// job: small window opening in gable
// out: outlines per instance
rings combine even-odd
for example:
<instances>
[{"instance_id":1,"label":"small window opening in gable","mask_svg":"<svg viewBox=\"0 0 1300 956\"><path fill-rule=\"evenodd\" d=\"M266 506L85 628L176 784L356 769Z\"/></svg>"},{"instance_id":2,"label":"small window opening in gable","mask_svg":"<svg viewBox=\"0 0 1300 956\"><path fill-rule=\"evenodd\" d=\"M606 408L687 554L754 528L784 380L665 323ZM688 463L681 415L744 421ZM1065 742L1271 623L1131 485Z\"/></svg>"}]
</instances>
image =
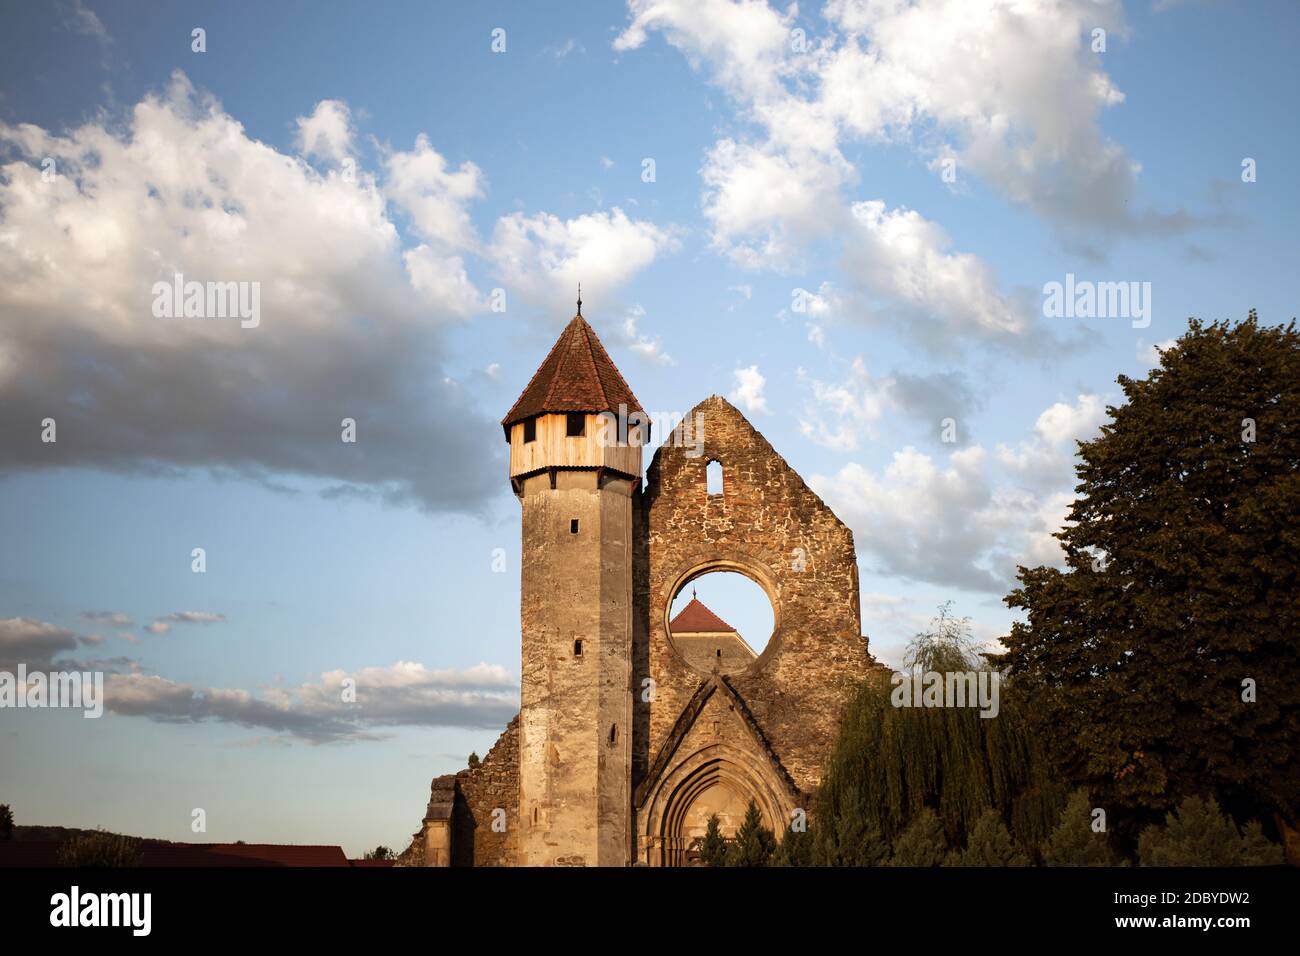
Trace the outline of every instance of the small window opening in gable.
<instances>
[{"instance_id":1,"label":"small window opening in gable","mask_svg":"<svg viewBox=\"0 0 1300 956\"><path fill-rule=\"evenodd\" d=\"M579 519L571 519L570 524L570 534L578 534L579 530Z\"/></svg>"},{"instance_id":2,"label":"small window opening in gable","mask_svg":"<svg viewBox=\"0 0 1300 956\"><path fill-rule=\"evenodd\" d=\"M574 644L574 648L573 652L575 657L579 657L582 656L582 639L575 639Z\"/></svg>"},{"instance_id":3,"label":"small window opening in gable","mask_svg":"<svg viewBox=\"0 0 1300 956\"><path fill-rule=\"evenodd\" d=\"M525 443L530 443L536 440L536 418L529 418L524 421L523 431L524 435L523 439Z\"/></svg>"},{"instance_id":4,"label":"small window opening in gable","mask_svg":"<svg viewBox=\"0 0 1300 956\"><path fill-rule=\"evenodd\" d=\"M718 461L715 460L708 463L706 469L707 494L711 496L723 494L723 465Z\"/></svg>"},{"instance_id":5,"label":"small window opening in gable","mask_svg":"<svg viewBox=\"0 0 1300 956\"><path fill-rule=\"evenodd\" d=\"M585 413L577 412L569 412L566 417L566 437L582 437L585 433L586 417Z\"/></svg>"}]
</instances>

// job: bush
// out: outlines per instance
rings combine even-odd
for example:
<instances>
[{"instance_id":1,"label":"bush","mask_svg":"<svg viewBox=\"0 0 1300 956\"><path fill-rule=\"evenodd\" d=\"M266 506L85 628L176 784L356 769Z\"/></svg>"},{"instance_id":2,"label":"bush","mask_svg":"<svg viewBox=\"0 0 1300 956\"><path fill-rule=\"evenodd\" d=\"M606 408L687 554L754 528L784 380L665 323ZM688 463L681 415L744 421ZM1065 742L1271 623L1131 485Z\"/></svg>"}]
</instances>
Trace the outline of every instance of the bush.
<instances>
[{"instance_id":1,"label":"bush","mask_svg":"<svg viewBox=\"0 0 1300 956\"><path fill-rule=\"evenodd\" d=\"M776 849L775 834L762 825L762 817L755 801L751 798L748 805L745 817L731 846L727 849L725 865L731 867L757 867L766 866Z\"/></svg>"},{"instance_id":2,"label":"bush","mask_svg":"<svg viewBox=\"0 0 1300 956\"><path fill-rule=\"evenodd\" d=\"M1244 833L1221 812L1216 800L1194 797L1185 798L1176 811L1167 814L1165 826L1153 825L1143 831L1138 842L1140 863L1144 866L1240 866L1277 865L1282 863L1282 848L1266 839L1258 822L1249 823Z\"/></svg>"},{"instance_id":3,"label":"bush","mask_svg":"<svg viewBox=\"0 0 1300 956\"><path fill-rule=\"evenodd\" d=\"M1043 849L1044 865L1061 867L1076 866L1114 866L1119 864L1119 860L1111 845L1106 832L1095 832L1092 827L1091 802L1086 792L1080 789L1074 792L1061 814L1060 819Z\"/></svg>"},{"instance_id":4,"label":"bush","mask_svg":"<svg viewBox=\"0 0 1300 956\"><path fill-rule=\"evenodd\" d=\"M942 825L934 811L927 807L920 811L894 842L893 855L889 862L889 866L908 867L933 867L942 865L948 850L948 845Z\"/></svg>"},{"instance_id":5,"label":"bush","mask_svg":"<svg viewBox=\"0 0 1300 956\"><path fill-rule=\"evenodd\" d=\"M141 849L140 841L135 838L97 830L98 831L69 839L61 846L58 853L59 865L71 867L114 868L138 866Z\"/></svg>"},{"instance_id":6,"label":"bush","mask_svg":"<svg viewBox=\"0 0 1300 956\"><path fill-rule=\"evenodd\" d=\"M727 847L725 839L721 836L719 819L716 813L708 818L706 833L700 848L700 858L703 865L718 867L725 865Z\"/></svg>"},{"instance_id":7,"label":"bush","mask_svg":"<svg viewBox=\"0 0 1300 956\"><path fill-rule=\"evenodd\" d=\"M769 864L775 867L805 867L813 865L813 843L811 834L805 829L796 831L788 827Z\"/></svg>"},{"instance_id":8,"label":"bush","mask_svg":"<svg viewBox=\"0 0 1300 956\"><path fill-rule=\"evenodd\" d=\"M990 809L980 816L970 834L966 849L953 861L954 865L989 867L1022 867L1030 865L1029 857L1016 845L998 813Z\"/></svg>"}]
</instances>

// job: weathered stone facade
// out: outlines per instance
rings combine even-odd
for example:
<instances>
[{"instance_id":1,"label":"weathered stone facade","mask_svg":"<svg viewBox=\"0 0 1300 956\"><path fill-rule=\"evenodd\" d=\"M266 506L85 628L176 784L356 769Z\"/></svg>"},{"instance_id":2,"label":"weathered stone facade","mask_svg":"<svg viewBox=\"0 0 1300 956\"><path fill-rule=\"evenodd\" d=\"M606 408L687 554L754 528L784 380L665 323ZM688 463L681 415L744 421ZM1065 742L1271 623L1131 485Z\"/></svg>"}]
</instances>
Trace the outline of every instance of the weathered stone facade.
<instances>
[{"instance_id":1,"label":"weathered stone facade","mask_svg":"<svg viewBox=\"0 0 1300 956\"><path fill-rule=\"evenodd\" d=\"M873 666L860 623L856 558L852 534L738 411L718 395L708 398L686 417L703 433L673 436L655 455L641 487L638 447L610 450L595 443L596 414L639 412L631 392L580 315L571 324L503 423L511 446L511 477L524 518L521 593L521 712L479 767L436 780L421 839L427 865L675 865L690 863L692 845L713 812L731 830L752 798L770 828L780 834L818 786L848 697ZM741 668L712 666L674 646L668 620L673 600L693 579L719 569L744 574L765 590L774 608L774 632L762 653ZM705 468L716 460L724 470L722 494L709 495ZM496 809L504 810L505 832L491 827Z\"/></svg>"},{"instance_id":2,"label":"weathered stone facade","mask_svg":"<svg viewBox=\"0 0 1300 956\"><path fill-rule=\"evenodd\" d=\"M703 454L690 442L669 441L654 455L641 502L636 574L637 629L634 650L634 686L647 677L654 679L654 701L638 704L635 743L636 788L638 860L651 864L682 861L688 834L681 826L711 773L755 797L769 827L781 834L796 807L806 808L838 730L840 712L853 687L866 676L870 660L860 626L856 559L852 534L732 404L714 395L687 414L687 421L703 424ZM775 611L774 632L762 654L743 672L715 680L689 664L672 643L667 617L674 597L695 578L716 569L744 573L767 592ZM718 687L684 736L675 734L683 715L710 680ZM712 460L723 465L723 494L708 495L705 469ZM702 768L695 777L687 773L694 763Z\"/></svg>"}]
</instances>

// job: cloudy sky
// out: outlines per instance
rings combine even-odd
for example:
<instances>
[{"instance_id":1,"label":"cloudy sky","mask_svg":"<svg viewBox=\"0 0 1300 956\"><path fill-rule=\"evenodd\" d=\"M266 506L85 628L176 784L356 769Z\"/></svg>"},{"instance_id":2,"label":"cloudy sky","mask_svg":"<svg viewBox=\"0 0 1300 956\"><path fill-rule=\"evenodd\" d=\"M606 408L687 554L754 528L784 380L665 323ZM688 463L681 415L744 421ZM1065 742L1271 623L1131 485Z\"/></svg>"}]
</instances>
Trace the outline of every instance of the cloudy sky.
<instances>
[{"instance_id":1,"label":"cloudy sky","mask_svg":"<svg viewBox=\"0 0 1300 956\"><path fill-rule=\"evenodd\" d=\"M1292 3L1098 2L1091 0L844 0L777 7L757 0L634 0L577 6L489 3L199 5L62 1L5 7L0 55L0 667L91 667L108 673L108 715L0 710L3 793L21 822L89 826L188 840L193 808L207 811L207 839L403 846L420 821L429 779L486 750L518 706L518 507L509 492L499 421L570 316L580 280L585 312L648 411L679 415L712 392L728 396L856 532L865 632L887 663L947 599L983 641L1005 632L1015 565L1051 563L1071 494L1074 441L1095 434L1121 375L1143 375L1190 317L1290 319L1300 145L1294 109L1300 17ZM156 315L154 282L190 280L259 284L260 323ZM1150 283L1150 319L1045 317L1043 288L1072 274L1080 281ZM700 595L758 645L770 611L702 583ZM357 442L340 441L341 419L357 421ZM339 701L346 678L357 681L357 703Z\"/></svg>"}]
</instances>

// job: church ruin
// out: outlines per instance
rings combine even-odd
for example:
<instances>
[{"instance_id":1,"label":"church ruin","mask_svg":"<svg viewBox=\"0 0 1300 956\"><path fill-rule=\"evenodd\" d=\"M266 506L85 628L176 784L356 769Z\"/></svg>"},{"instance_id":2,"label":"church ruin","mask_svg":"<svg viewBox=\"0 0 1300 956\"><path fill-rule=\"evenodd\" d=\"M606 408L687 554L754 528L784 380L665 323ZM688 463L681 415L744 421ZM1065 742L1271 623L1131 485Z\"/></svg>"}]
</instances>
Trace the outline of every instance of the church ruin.
<instances>
[{"instance_id":1,"label":"church ruin","mask_svg":"<svg viewBox=\"0 0 1300 956\"><path fill-rule=\"evenodd\" d=\"M684 420L703 432L689 441L664 441L642 476L643 409L582 314L580 307L502 423L509 446L509 478L522 512L521 629L521 710L478 766L435 779L423 826L408 853L430 866L685 865L711 813L734 831L751 798L779 839L797 810L806 810L834 743L843 704L874 665L861 629L857 567L852 533L733 405L716 395L703 400ZM718 570L739 572L762 587L774 607L773 635L759 654L698 600L670 621L672 602L693 580ZM625 441L608 441L609 415L629 418ZM711 494L705 472L713 462L724 471L721 490Z\"/></svg>"}]
</instances>

